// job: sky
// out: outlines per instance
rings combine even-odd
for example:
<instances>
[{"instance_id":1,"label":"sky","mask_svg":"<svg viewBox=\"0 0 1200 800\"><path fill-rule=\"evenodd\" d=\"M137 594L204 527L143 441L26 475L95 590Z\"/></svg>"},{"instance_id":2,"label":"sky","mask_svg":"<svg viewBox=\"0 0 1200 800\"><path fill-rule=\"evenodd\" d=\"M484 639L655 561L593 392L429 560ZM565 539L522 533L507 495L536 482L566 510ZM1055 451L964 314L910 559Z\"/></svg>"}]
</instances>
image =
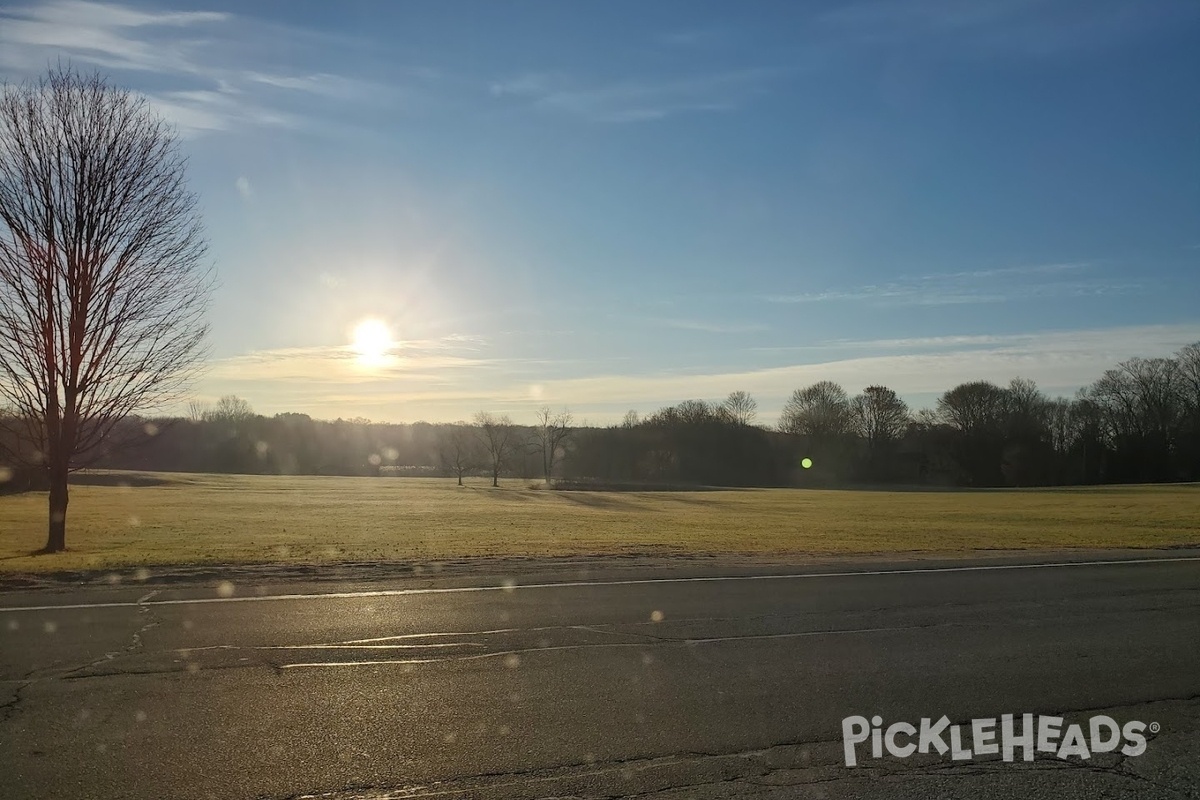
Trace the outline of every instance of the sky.
<instances>
[{"instance_id":1,"label":"sky","mask_svg":"<svg viewBox=\"0 0 1200 800\"><path fill-rule=\"evenodd\" d=\"M1200 335L1200 5L1193 0L754 2L684 0L297 2L102 3L0 2L0 72L7 81L30 80L61 60L144 94L179 131L218 278L211 309L211 353L196 399L238 394L258 411L401 422L459 420L485 409L528 423L543 404L599 425L689 399L719 400L733 390L749 391L769 425L792 390L829 378L853 394L870 384L888 384L918 409L963 380L1031 378L1051 395L1069 395L1124 358L1167 356ZM354 337L364 319L384 324L394 340L385 352Z\"/></svg>"}]
</instances>

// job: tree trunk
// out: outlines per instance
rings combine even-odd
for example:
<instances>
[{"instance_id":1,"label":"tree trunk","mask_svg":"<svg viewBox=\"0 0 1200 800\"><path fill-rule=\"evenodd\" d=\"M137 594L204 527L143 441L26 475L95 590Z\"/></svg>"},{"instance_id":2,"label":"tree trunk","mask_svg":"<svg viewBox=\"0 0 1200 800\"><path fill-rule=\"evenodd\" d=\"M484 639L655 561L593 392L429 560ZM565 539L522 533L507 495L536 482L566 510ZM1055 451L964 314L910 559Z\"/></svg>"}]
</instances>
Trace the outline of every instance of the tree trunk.
<instances>
[{"instance_id":1,"label":"tree trunk","mask_svg":"<svg viewBox=\"0 0 1200 800\"><path fill-rule=\"evenodd\" d=\"M65 540L66 516L69 499L67 478L68 472L64 465L52 464L49 473L49 517L48 536L45 551L49 553L61 552L66 550Z\"/></svg>"}]
</instances>

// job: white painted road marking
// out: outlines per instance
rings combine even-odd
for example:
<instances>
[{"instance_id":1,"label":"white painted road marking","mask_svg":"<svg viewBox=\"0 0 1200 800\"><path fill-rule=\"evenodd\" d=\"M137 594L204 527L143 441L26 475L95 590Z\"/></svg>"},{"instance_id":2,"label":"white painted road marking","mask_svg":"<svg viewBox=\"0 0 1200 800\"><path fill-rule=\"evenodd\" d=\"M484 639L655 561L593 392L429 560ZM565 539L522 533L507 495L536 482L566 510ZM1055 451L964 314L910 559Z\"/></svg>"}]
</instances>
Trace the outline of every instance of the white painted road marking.
<instances>
[{"instance_id":1,"label":"white painted road marking","mask_svg":"<svg viewBox=\"0 0 1200 800\"><path fill-rule=\"evenodd\" d=\"M706 582L734 582L764 580L790 580L832 578L1011 570L1190 562L1200 562L1200 556L1020 564L1003 564L899 569L728 576L707 576L596 581L582 581L455 587L439 587L321 593L218 597L89 603L35 606L0 607L0 613L117 608L142 608L150 606L185 605L244 602L265 602L362 598L488 592L512 592L516 590L626 586Z\"/></svg>"},{"instance_id":2,"label":"white painted road marking","mask_svg":"<svg viewBox=\"0 0 1200 800\"><path fill-rule=\"evenodd\" d=\"M887 632L917 629L925 626L904 626L854 629L844 629L717 637L673 639L660 639L653 642L615 642L575 644L504 650L479 654L455 655L439 658L401 659L358 661L340 661L289 663L280 665L280 669L402 665L473 661L531 653L590 649L683 647L707 644L754 640L772 640Z\"/></svg>"}]
</instances>

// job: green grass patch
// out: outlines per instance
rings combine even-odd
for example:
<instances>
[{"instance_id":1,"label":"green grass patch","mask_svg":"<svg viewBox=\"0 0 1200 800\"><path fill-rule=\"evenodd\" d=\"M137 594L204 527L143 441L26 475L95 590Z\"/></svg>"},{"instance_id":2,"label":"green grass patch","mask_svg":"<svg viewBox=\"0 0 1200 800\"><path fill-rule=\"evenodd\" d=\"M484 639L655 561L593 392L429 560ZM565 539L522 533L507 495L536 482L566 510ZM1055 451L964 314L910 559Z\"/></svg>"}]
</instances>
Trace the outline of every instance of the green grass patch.
<instances>
[{"instance_id":1,"label":"green grass patch","mask_svg":"<svg viewBox=\"0 0 1200 800\"><path fill-rule=\"evenodd\" d=\"M494 556L520 557L643 554L759 554L763 555L856 554L921 551L962 552L989 549L1145 548L1200 544L1200 488L1197 484L1073 489L915 492L774 489L700 492L565 492L530 489L526 482L512 481L495 490L482 481L460 488L451 480L436 479L130 474L124 479L101 478L72 487L68 526L68 553L49 556L30 555L45 542L46 512L45 493L0 497L0 572L41 572L187 563L316 563L346 561L431 561Z\"/></svg>"}]
</instances>

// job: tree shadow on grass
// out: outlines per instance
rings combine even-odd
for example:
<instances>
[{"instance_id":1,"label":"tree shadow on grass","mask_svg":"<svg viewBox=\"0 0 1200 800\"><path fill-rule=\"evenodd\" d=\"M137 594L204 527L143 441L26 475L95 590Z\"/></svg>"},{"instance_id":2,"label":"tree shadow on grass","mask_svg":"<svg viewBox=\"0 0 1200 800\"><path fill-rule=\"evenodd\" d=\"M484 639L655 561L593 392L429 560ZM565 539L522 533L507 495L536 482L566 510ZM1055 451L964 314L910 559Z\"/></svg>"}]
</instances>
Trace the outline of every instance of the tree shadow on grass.
<instances>
[{"instance_id":1,"label":"tree shadow on grass","mask_svg":"<svg viewBox=\"0 0 1200 800\"><path fill-rule=\"evenodd\" d=\"M49 555L54 555L59 553L68 552L68 550L56 551L47 550L45 547L13 555L0 557L0 561L4 561L25 558Z\"/></svg>"},{"instance_id":2,"label":"tree shadow on grass","mask_svg":"<svg viewBox=\"0 0 1200 800\"><path fill-rule=\"evenodd\" d=\"M553 496L572 504L596 508L620 509L624 510L636 508L642 510L646 509L626 499L608 494L586 491L566 491L556 490Z\"/></svg>"}]
</instances>

